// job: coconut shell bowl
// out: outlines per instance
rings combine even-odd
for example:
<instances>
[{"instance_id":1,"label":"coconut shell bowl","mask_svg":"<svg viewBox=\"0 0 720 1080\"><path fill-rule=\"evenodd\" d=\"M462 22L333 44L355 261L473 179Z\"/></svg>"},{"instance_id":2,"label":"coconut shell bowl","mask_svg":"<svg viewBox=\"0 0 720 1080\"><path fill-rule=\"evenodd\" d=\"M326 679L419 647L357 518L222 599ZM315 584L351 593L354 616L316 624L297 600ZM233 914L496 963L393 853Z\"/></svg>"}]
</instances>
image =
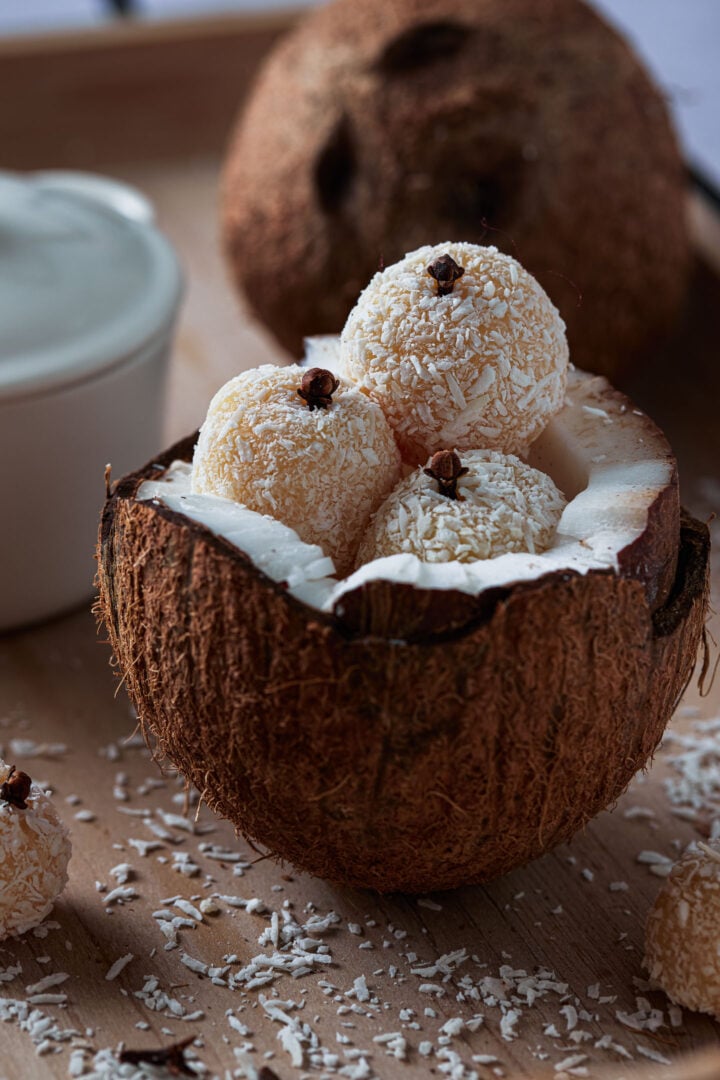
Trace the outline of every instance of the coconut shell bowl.
<instances>
[{"instance_id":1,"label":"coconut shell bowl","mask_svg":"<svg viewBox=\"0 0 720 1080\"><path fill-rule=\"evenodd\" d=\"M516 551L478 561L430 564L404 551L335 573L316 537L298 538L304 522L281 524L282 510L260 514L222 494L199 493L199 456L211 454L212 434L241 426L251 397L262 390L265 422L249 427L233 477L242 485L260 460L255 438L272 425L267 384L280 385L281 409L326 431L346 407L375 406L366 376L347 377L353 343L324 342L321 382L307 382L302 368L259 368L218 392L199 440L193 435L112 486L103 511L99 544L98 609L146 739L196 787L202 799L268 855L335 882L384 891L422 892L488 881L566 841L619 795L651 756L695 666L707 612L708 529L680 512L676 459L658 427L603 378L562 368L562 391L546 424L522 453L525 463L551 478L566 500L555 535L545 552ZM471 267L448 294L424 271L416 281L428 310L450 313L475 294L481 318L511 320L514 312L492 304L484 277L474 287ZM328 483L346 521L362 498L353 472L329 476L341 457L335 443L308 506L319 505ZM411 463L405 438L401 483L440 503L449 491L435 488L435 469L418 457ZM308 476L310 450L285 461L286 503ZM461 511L475 496L456 469ZM457 455L475 460L455 427ZM227 407L233 419L212 426L211 417ZM391 267L379 283L386 291L393 282ZM325 404L308 394L313 384Z\"/></svg>"}]
</instances>

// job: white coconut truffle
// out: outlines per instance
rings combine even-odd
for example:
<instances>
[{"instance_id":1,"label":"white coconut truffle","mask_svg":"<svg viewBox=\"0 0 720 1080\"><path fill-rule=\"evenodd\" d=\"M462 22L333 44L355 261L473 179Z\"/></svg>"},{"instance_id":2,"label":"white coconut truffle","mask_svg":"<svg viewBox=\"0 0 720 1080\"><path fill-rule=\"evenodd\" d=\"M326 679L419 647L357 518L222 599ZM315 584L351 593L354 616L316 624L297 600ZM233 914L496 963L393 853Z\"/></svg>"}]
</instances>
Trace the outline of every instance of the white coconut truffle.
<instances>
[{"instance_id":1,"label":"white coconut truffle","mask_svg":"<svg viewBox=\"0 0 720 1080\"><path fill-rule=\"evenodd\" d=\"M677 1004L693 1010L710 1013L720 1020L720 840L691 846L675 865L659 893L649 914L646 926L644 962L652 980Z\"/></svg>"},{"instance_id":2,"label":"white coconut truffle","mask_svg":"<svg viewBox=\"0 0 720 1080\"><path fill-rule=\"evenodd\" d=\"M341 334L341 357L344 373L383 407L406 460L419 463L438 450L452 445L460 451L479 447L522 454L564 402L569 352L562 319L541 286L516 260L493 247L451 242L420 248L374 276L354 307ZM438 295L439 285L427 269L448 254L463 271L447 295Z\"/></svg>"},{"instance_id":3,"label":"white coconut truffle","mask_svg":"<svg viewBox=\"0 0 720 1080\"><path fill-rule=\"evenodd\" d=\"M356 388L334 378L325 372L330 390L316 406L297 393L315 370L267 365L242 373L223 386L212 400L195 450L191 484L193 493L215 495L236 501L254 511L268 514L295 530L304 542L318 545L333 559L337 572L343 576L351 569L358 543L370 516L397 482L401 458L393 434L379 406Z\"/></svg>"},{"instance_id":4,"label":"white coconut truffle","mask_svg":"<svg viewBox=\"0 0 720 1080\"><path fill-rule=\"evenodd\" d=\"M72 852L69 834L50 800L41 789L22 773L18 773L0 760L0 939L28 931L40 923L48 914L67 883L67 867Z\"/></svg>"},{"instance_id":5,"label":"white coconut truffle","mask_svg":"<svg viewBox=\"0 0 720 1080\"><path fill-rule=\"evenodd\" d=\"M357 566L396 553L409 553L428 563L456 561L465 563L493 558L511 552L539 553L550 547L566 501L549 476L525 464L516 457L489 450L476 450L463 453L455 458L467 471L457 479L457 499L441 492L442 484L424 469L418 469L396 487L374 516L358 550ZM427 465L429 470L443 454L437 453Z\"/></svg>"}]
</instances>

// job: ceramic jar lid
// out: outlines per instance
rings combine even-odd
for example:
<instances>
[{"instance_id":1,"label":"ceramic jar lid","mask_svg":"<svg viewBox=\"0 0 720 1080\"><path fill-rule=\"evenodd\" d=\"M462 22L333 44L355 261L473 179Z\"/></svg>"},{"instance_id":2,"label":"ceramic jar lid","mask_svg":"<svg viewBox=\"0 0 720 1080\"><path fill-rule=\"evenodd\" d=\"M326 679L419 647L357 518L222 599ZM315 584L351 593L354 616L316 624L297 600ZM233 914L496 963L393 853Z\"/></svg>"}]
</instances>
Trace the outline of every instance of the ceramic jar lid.
<instances>
[{"instance_id":1,"label":"ceramic jar lid","mask_svg":"<svg viewBox=\"0 0 720 1080\"><path fill-rule=\"evenodd\" d=\"M176 311L182 288L180 270L170 245L152 224L152 210L138 193L112 181L75 174L48 173L26 176L0 172L0 398L35 393L91 377L104 369L126 361L160 335L166 333Z\"/></svg>"}]
</instances>

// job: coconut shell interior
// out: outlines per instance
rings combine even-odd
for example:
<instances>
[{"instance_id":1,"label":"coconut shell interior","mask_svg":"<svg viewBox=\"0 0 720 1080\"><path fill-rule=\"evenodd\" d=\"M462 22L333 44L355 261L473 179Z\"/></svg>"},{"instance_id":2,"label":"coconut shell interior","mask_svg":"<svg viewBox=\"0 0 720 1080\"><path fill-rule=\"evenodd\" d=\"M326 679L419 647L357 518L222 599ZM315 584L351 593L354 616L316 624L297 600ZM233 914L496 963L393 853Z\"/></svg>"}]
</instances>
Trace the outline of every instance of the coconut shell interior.
<instances>
[{"instance_id":1,"label":"coconut shell interior","mask_svg":"<svg viewBox=\"0 0 720 1080\"><path fill-rule=\"evenodd\" d=\"M104 507L99 546L99 611L146 736L197 787L206 803L275 856L333 881L385 891L426 891L489 880L565 841L620 794L634 773L646 764L693 669L707 607L709 537L705 526L684 517L674 584L667 601L653 613L641 582L610 572L550 575L490 597L473 618L409 642L354 629L351 622L310 609L272 582L228 542L160 505L135 500L138 485L175 457L191 457L192 438L144 470L120 482Z\"/></svg>"}]
</instances>

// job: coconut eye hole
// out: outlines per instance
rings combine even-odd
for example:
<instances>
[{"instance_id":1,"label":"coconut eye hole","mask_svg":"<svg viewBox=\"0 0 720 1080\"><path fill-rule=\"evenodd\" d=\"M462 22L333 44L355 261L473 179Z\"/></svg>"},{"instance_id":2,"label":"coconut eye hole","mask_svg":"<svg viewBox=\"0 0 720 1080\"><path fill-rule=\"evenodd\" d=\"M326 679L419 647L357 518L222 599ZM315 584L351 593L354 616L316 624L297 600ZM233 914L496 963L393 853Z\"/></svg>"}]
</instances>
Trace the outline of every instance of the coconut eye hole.
<instances>
[{"instance_id":1,"label":"coconut eye hole","mask_svg":"<svg viewBox=\"0 0 720 1080\"><path fill-rule=\"evenodd\" d=\"M495 167L481 173L473 172L454 176L451 189L447 193L445 212L449 219L457 222L468 235L471 229L480 234L486 226L503 228L512 221L522 190L525 173L525 164L518 155L508 154ZM495 237L487 242L502 244ZM443 190L437 186L435 190Z\"/></svg>"},{"instance_id":2,"label":"coconut eye hole","mask_svg":"<svg viewBox=\"0 0 720 1080\"><path fill-rule=\"evenodd\" d=\"M324 147L318 156L315 167L315 184L320 205L323 211L328 214L337 213L342 207L351 189L356 173L356 151L350 123L347 116L343 116L337 123Z\"/></svg>"},{"instance_id":3,"label":"coconut eye hole","mask_svg":"<svg viewBox=\"0 0 720 1080\"><path fill-rule=\"evenodd\" d=\"M388 43L376 63L376 70L388 75L400 74L456 55L464 45L473 32L471 28L455 21L446 20L428 23L410 28Z\"/></svg>"}]
</instances>

